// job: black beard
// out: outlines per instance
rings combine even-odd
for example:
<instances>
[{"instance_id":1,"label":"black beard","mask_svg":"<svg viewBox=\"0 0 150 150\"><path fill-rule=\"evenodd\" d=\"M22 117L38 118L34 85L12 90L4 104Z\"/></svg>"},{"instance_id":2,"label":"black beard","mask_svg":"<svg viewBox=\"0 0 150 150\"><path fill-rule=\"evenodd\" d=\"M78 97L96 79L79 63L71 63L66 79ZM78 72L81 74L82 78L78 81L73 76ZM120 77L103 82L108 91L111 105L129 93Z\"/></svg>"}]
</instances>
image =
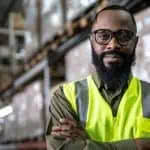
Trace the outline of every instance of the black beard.
<instances>
[{"instance_id":1,"label":"black beard","mask_svg":"<svg viewBox=\"0 0 150 150\"><path fill-rule=\"evenodd\" d=\"M98 73L99 77L103 82L107 84L108 88L109 88L113 89L119 87L117 86L123 85L128 81L129 75L131 72L131 67L132 65L135 61L135 53L134 53L131 55L126 54L117 50L115 50L104 52L100 55L97 55L94 49L92 49L92 53L93 63L96 68L96 70ZM115 63L109 68L105 67L104 62L103 64L103 59L105 56L106 55L107 55L110 54L116 55L122 58L123 60L123 62L121 64Z\"/></svg>"}]
</instances>

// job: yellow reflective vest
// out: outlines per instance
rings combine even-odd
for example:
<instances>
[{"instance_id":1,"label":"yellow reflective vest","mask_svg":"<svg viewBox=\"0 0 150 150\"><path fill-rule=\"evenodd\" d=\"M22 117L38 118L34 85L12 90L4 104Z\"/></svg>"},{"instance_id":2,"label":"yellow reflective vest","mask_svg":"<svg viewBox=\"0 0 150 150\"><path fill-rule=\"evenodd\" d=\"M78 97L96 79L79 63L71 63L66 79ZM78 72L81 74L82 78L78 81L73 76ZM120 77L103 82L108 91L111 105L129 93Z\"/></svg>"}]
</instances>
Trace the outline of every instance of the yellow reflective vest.
<instances>
[{"instance_id":1,"label":"yellow reflective vest","mask_svg":"<svg viewBox=\"0 0 150 150\"><path fill-rule=\"evenodd\" d=\"M85 79L78 81L76 81L63 85L64 94L71 105L73 109L79 117L80 121L84 124L86 131L91 139L96 141L103 142L111 142L129 139L138 138L150 138L150 84L143 82L136 78L132 78L128 88L123 95L120 103L118 109L117 114L114 118L111 108L105 100L99 91L96 85L91 76L90 76Z\"/></svg>"}]
</instances>

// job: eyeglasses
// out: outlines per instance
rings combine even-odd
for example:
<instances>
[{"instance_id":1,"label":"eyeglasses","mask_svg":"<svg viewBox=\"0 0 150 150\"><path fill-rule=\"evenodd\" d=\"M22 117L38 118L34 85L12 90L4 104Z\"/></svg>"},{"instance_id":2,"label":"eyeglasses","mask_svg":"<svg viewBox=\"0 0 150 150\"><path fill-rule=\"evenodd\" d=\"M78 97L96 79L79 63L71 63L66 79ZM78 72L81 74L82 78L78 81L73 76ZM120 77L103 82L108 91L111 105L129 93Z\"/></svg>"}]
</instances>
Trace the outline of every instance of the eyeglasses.
<instances>
[{"instance_id":1,"label":"eyeglasses","mask_svg":"<svg viewBox=\"0 0 150 150\"><path fill-rule=\"evenodd\" d=\"M95 35L95 40L98 44L102 45L106 45L110 42L113 37L115 37L117 41L121 46L125 46L129 44L129 43L133 38L135 34L133 34L135 33L131 31L126 29L121 29L115 32L112 31L107 29L98 29L100 30L96 30L91 33Z\"/></svg>"}]
</instances>

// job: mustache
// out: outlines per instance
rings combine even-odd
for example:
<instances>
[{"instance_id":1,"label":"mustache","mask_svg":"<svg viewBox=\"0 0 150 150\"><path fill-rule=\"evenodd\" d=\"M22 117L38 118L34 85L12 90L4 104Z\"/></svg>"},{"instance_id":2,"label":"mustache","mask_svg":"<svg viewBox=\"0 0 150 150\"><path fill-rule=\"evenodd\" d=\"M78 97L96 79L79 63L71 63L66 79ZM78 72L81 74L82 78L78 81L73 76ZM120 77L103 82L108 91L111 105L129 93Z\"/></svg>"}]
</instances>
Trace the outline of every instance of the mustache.
<instances>
[{"instance_id":1,"label":"mustache","mask_svg":"<svg viewBox=\"0 0 150 150\"><path fill-rule=\"evenodd\" d=\"M121 52L117 50L113 50L109 51L106 51L104 52L100 55L98 56L101 58L103 58L108 55L112 55L120 57L123 59L126 59L129 55L123 52Z\"/></svg>"}]
</instances>

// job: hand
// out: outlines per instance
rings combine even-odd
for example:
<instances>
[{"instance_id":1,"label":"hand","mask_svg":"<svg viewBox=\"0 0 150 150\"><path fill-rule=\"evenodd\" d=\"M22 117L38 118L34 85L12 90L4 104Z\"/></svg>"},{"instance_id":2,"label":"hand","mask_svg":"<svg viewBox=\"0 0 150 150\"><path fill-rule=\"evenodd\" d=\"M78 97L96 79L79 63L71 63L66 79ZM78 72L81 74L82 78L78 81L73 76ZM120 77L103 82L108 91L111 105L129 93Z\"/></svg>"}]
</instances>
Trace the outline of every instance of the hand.
<instances>
[{"instance_id":1,"label":"hand","mask_svg":"<svg viewBox=\"0 0 150 150\"><path fill-rule=\"evenodd\" d=\"M135 141L137 148L137 150L150 150L150 139L141 139L143 140L139 139L136 139Z\"/></svg>"},{"instance_id":2,"label":"hand","mask_svg":"<svg viewBox=\"0 0 150 150\"><path fill-rule=\"evenodd\" d=\"M52 135L57 138L69 139L73 139L77 137L79 137L83 139L87 138L86 137L86 134L84 130L85 129L83 129L77 125L77 122L73 120L69 119L60 119L60 123L56 126L55 125L52 129L51 135Z\"/></svg>"}]
</instances>

